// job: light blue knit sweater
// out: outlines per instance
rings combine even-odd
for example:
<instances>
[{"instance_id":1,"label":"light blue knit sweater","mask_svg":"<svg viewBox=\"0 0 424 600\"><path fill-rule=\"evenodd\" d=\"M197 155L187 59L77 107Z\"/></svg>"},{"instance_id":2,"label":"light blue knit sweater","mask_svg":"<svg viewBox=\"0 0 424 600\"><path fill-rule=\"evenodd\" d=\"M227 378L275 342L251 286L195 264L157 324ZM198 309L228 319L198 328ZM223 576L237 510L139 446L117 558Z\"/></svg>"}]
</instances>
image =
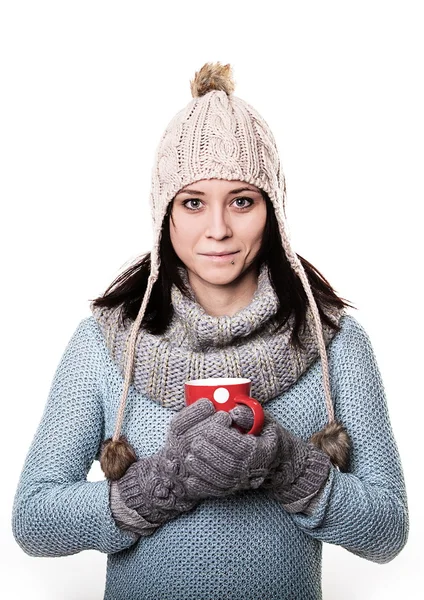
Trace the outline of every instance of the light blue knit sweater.
<instances>
[{"instance_id":1,"label":"light blue knit sweater","mask_svg":"<svg viewBox=\"0 0 424 600\"><path fill-rule=\"evenodd\" d=\"M408 533L408 512L402 469L387 410L384 387L369 337L360 323L352 315L344 315L340 329L328 346L330 377L336 417L345 425L351 437L353 446L350 473L342 473L333 468L325 488L312 515L289 514L275 501L269 499L259 490L247 492L231 498L206 500L195 510L167 523L151 536L137 540L117 527L110 510L108 481L88 482L86 477L93 461L98 458L102 441L112 435L124 380L108 353L103 337L93 316L83 319L70 340L56 371L46 406L26 459L15 496L12 519L13 534L20 547L31 556L65 556L91 548L108 554L105 600L317 600L321 598L321 559L322 541L340 545L359 556L382 564L393 559L405 545ZM266 403L265 408L294 434L306 439L327 423L320 359L317 360L288 391ZM144 397L130 387L123 430L139 456L155 453L162 446L170 420L175 413Z\"/></svg>"}]
</instances>

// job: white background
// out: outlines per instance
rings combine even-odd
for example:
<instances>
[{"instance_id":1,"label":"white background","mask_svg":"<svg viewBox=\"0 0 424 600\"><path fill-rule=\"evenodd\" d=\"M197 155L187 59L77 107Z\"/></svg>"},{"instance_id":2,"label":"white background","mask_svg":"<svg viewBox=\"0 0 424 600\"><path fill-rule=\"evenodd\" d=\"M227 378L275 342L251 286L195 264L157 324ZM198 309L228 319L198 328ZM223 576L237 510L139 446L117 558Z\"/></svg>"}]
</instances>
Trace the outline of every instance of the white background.
<instances>
[{"instance_id":1,"label":"white background","mask_svg":"<svg viewBox=\"0 0 424 600\"><path fill-rule=\"evenodd\" d=\"M0 153L2 320L2 441L4 457L0 502L1 597L10 599L102 599L107 556L92 550L64 558L29 558L13 540L10 522L13 497L24 459L44 408L53 374L70 336L82 318L89 315L88 301L101 293L129 260L151 249L151 230L148 200L154 151L168 120L191 100L189 81L205 61L229 62L235 71L236 93L257 108L272 128L280 150L288 191L287 215L294 249L318 268L341 296L353 302L359 310L351 311L369 333L384 380L392 423L404 466L409 501L411 528L408 544L394 560L384 565L367 562L336 546L324 545L323 584L325 600L422 598L422 443L422 318L423 88L423 4L417 1L221 2L46 1L28 2L9 0L0 5ZM89 478L102 478L96 462Z\"/></svg>"}]
</instances>

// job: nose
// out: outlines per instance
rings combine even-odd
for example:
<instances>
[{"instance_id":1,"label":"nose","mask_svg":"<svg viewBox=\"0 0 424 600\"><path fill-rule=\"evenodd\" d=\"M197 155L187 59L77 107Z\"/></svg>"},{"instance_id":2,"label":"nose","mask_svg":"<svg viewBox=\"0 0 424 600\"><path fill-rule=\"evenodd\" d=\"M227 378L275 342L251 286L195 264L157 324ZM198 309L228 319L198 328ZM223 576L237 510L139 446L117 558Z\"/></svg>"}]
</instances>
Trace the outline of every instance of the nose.
<instances>
[{"instance_id":1,"label":"nose","mask_svg":"<svg viewBox=\"0 0 424 600\"><path fill-rule=\"evenodd\" d=\"M207 226L205 232L206 237L211 238L218 239L222 239L228 237L232 235L232 233L229 221L229 217L226 213L225 208L218 206L210 210L208 217L208 221Z\"/></svg>"}]
</instances>

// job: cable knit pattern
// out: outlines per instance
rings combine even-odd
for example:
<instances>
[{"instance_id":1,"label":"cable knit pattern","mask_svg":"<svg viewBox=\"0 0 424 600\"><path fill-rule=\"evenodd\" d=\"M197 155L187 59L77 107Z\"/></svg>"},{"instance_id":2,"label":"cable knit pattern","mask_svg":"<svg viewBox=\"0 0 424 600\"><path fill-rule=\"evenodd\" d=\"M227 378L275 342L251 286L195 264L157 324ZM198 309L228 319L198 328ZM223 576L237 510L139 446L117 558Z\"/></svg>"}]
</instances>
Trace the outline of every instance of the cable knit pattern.
<instances>
[{"instance_id":1,"label":"cable knit pattern","mask_svg":"<svg viewBox=\"0 0 424 600\"><path fill-rule=\"evenodd\" d=\"M158 527L181 513L190 510L201 500L208 498L222 498L244 490L257 489L280 462L277 458L281 437L289 437L292 445L305 447L304 460L299 464L298 451L292 452L296 464L292 470L298 480L297 472L300 467L303 475L305 465L312 466L310 480L303 478L304 485L300 488L295 480L291 494L291 500L304 499L306 495L318 491L325 483L330 465L329 457L315 448L314 453L319 459L311 462L308 450L311 445L291 435L267 414L261 436L244 435L232 427L233 421L228 413L221 411L216 412L211 401L204 398L181 411L172 419L168 431L166 443L159 453L148 457L143 457L132 464L121 478L110 484L117 487L111 499L112 513L119 525L125 524L125 528L141 535L151 535L153 527ZM290 475L284 482L287 488L294 479ZM132 511L142 518L141 524ZM292 457L284 456L286 462ZM284 446L288 449L289 441Z\"/></svg>"},{"instance_id":2,"label":"cable knit pattern","mask_svg":"<svg viewBox=\"0 0 424 600\"><path fill-rule=\"evenodd\" d=\"M319 354L314 333L309 324L312 319L310 310L307 328L299 336L306 350L302 351L293 348L289 341L293 325L293 315L278 332L272 332L275 325L273 318L279 306L278 298L272 286L267 265L263 263L258 279L258 284L251 302L232 316L209 316L195 299L184 296L176 286L172 287L171 296L174 312L172 322L163 335L152 335L141 329L137 336L133 384L138 391L166 407L179 411L184 405L184 383L189 380L210 377L248 377L252 380L251 393L261 403L267 402L290 387L315 360ZM124 375L126 350L132 322L128 318L122 325L117 309L91 306L92 311L103 333L112 358ZM326 310L334 322L339 323L344 311L333 307ZM335 334L334 330L323 323L323 334L326 346ZM181 278L188 283L186 269L180 269Z\"/></svg>"},{"instance_id":3,"label":"cable knit pattern","mask_svg":"<svg viewBox=\"0 0 424 600\"><path fill-rule=\"evenodd\" d=\"M282 220L284 210L285 184L275 139L267 123L252 105L232 94L228 96L224 91L212 91L200 97L194 98L172 118L162 136L156 152L152 176L150 201L154 226L154 241L153 255L157 256L159 245L159 233L168 204L178 191L186 185L206 177L243 181L253 184L267 192Z\"/></svg>"},{"instance_id":4,"label":"cable knit pattern","mask_svg":"<svg viewBox=\"0 0 424 600\"><path fill-rule=\"evenodd\" d=\"M110 483L118 488L117 492L120 496L119 511L123 509L121 497L125 499L124 504L131 510L131 523L133 519L133 511L143 518L144 522L141 527L138 523L135 530L139 535L150 535L152 528L157 528L169 519L174 518L181 513L192 509L196 503L194 499L189 499L184 484L184 478L180 476L184 466L175 460L168 460L163 454L159 453L149 457L144 457L130 466L124 476L116 483ZM124 516L119 515L121 523L127 524Z\"/></svg>"},{"instance_id":5,"label":"cable knit pattern","mask_svg":"<svg viewBox=\"0 0 424 600\"><path fill-rule=\"evenodd\" d=\"M23 550L31 556L63 556L94 548L108 554L104 600L223 600L319 600L321 596L321 542L338 544L357 555L382 564L394 558L404 546L409 531L407 502L401 465L388 414L383 384L370 341L364 329L352 315L345 315L341 321L342 328L328 345L329 364L336 417L346 426L353 443L350 472L342 473L332 467L328 481L311 515L288 513L278 500L271 499L260 489L221 499L206 500L193 510L167 523L152 535L135 541L135 536L118 528L110 512L107 481L88 482L86 476L92 462L97 458L102 440L111 436L123 383L122 376L110 356L99 326L93 316L83 319L70 340L56 371L45 409L26 458L14 500L12 522L14 536ZM327 422L321 379L321 361L317 361L284 393L267 402L267 409L285 428L305 440ZM131 386L123 431L139 457L153 455L163 445L170 420L175 413L141 394Z\"/></svg>"}]
</instances>

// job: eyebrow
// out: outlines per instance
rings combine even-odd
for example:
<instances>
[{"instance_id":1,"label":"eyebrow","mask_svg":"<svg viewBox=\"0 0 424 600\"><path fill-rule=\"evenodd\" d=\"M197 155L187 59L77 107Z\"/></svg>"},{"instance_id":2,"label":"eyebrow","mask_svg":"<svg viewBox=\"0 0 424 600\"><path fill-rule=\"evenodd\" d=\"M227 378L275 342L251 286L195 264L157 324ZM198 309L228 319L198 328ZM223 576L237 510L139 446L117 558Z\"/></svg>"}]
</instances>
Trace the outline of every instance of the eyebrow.
<instances>
[{"instance_id":1,"label":"eyebrow","mask_svg":"<svg viewBox=\"0 0 424 600\"><path fill-rule=\"evenodd\" d=\"M228 194L237 194L244 191L249 191L255 193L260 193L260 191L247 187L241 187L228 192ZM185 190L184 188L177 194L185 193L193 195L205 195L205 192L189 189L191 190Z\"/></svg>"}]
</instances>

